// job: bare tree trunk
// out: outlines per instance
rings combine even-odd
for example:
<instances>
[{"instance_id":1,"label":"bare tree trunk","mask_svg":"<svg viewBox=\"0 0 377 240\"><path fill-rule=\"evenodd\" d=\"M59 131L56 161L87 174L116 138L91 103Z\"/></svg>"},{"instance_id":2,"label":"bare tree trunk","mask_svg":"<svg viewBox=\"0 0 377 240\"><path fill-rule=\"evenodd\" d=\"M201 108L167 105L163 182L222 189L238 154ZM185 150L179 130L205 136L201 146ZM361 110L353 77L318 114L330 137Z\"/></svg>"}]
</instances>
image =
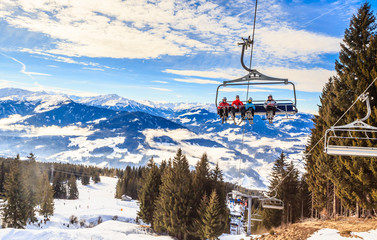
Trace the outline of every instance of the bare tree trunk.
<instances>
[{"instance_id":1,"label":"bare tree trunk","mask_svg":"<svg viewBox=\"0 0 377 240\"><path fill-rule=\"evenodd\" d=\"M336 187L334 184L333 193L333 217L335 218L337 214L337 211L336 206L337 208L336 199Z\"/></svg>"},{"instance_id":2,"label":"bare tree trunk","mask_svg":"<svg viewBox=\"0 0 377 240\"><path fill-rule=\"evenodd\" d=\"M314 207L313 196L313 192L311 195L311 218L315 217L314 216L314 208L313 205Z\"/></svg>"},{"instance_id":3,"label":"bare tree trunk","mask_svg":"<svg viewBox=\"0 0 377 240\"><path fill-rule=\"evenodd\" d=\"M360 207L358 203L356 203L356 214L357 218L360 218Z\"/></svg>"}]
</instances>

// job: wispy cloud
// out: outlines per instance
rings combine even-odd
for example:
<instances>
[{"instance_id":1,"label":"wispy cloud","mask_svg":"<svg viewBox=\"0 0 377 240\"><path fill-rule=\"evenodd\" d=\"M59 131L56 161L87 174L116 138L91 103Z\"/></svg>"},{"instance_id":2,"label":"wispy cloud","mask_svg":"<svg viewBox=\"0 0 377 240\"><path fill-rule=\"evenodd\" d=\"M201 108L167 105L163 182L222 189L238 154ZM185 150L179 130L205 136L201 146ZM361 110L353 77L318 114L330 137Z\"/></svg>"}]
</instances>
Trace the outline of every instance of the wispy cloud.
<instances>
[{"instance_id":1,"label":"wispy cloud","mask_svg":"<svg viewBox=\"0 0 377 240\"><path fill-rule=\"evenodd\" d=\"M166 81L161 81L155 80L157 81L151 81L154 82L164 84L168 84L168 82Z\"/></svg>"},{"instance_id":2,"label":"wispy cloud","mask_svg":"<svg viewBox=\"0 0 377 240\"><path fill-rule=\"evenodd\" d=\"M221 84L221 82L212 80L199 79L195 78L183 79L174 78L175 81L182 82L190 83L203 84Z\"/></svg>"},{"instance_id":3,"label":"wispy cloud","mask_svg":"<svg viewBox=\"0 0 377 240\"><path fill-rule=\"evenodd\" d=\"M82 69L90 70L97 71L104 71L104 69L98 68L97 68L83 67Z\"/></svg>"},{"instance_id":4,"label":"wispy cloud","mask_svg":"<svg viewBox=\"0 0 377 240\"><path fill-rule=\"evenodd\" d=\"M1 53L4 56L20 64L21 65L21 69L20 72L28 76L32 79L34 79L33 76L33 75L44 76L52 76L49 74L34 72L30 72L26 71L26 65L22 62L13 57L9 56L5 54Z\"/></svg>"},{"instance_id":5,"label":"wispy cloud","mask_svg":"<svg viewBox=\"0 0 377 240\"><path fill-rule=\"evenodd\" d=\"M161 91L167 92L171 92L173 90L165 88L150 87L150 89Z\"/></svg>"}]
</instances>

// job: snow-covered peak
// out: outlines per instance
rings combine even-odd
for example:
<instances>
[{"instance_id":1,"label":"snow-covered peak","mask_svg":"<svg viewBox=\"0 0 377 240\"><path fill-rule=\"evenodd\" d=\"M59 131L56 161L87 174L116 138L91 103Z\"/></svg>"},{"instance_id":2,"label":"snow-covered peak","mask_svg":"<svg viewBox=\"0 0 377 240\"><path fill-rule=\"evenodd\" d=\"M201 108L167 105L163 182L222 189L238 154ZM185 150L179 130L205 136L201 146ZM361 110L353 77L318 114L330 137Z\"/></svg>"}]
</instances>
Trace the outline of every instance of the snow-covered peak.
<instances>
[{"instance_id":1,"label":"snow-covered peak","mask_svg":"<svg viewBox=\"0 0 377 240\"><path fill-rule=\"evenodd\" d=\"M43 91L35 92L22 89L14 88L4 88L0 90L0 101L15 101L30 102L37 105L34 110L34 112L39 113L49 111L59 107L61 105L70 103L72 100L64 95L52 94Z\"/></svg>"},{"instance_id":2,"label":"snow-covered peak","mask_svg":"<svg viewBox=\"0 0 377 240\"><path fill-rule=\"evenodd\" d=\"M38 113L50 111L54 109L58 108L62 105L68 104L73 101L72 100L64 96L60 95L44 95L40 96L32 96L27 99L28 101L35 102L40 102L38 106L34 109L34 112Z\"/></svg>"},{"instance_id":3,"label":"snow-covered peak","mask_svg":"<svg viewBox=\"0 0 377 240\"><path fill-rule=\"evenodd\" d=\"M12 100L13 101L23 101L30 97L35 96L47 95L47 93L45 92L34 92L22 89L16 88L4 88L0 89L0 101Z\"/></svg>"},{"instance_id":4,"label":"snow-covered peak","mask_svg":"<svg viewBox=\"0 0 377 240\"><path fill-rule=\"evenodd\" d=\"M144 100L140 101L136 101L144 105L148 106L152 108L156 108L164 110L171 110L176 112L181 111L193 109L205 109L211 112L216 112L216 108L214 104L202 103L192 102L194 103L188 103L182 102L174 103L162 101L153 102L148 100Z\"/></svg>"},{"instance_id":5,"label":"snow-covered peak","mask_svg":"<svg viewBox=\"0 0 377 240\"><path fill-rule=\"evenodd\" d=\"M118 106L119 107L137 106L141 105L137 102L120 96L116 94L109 94L105 95L102 95L90 97L84 97L79 99L78 102L84 104L95 106L112 107Z\"/></svg>"}]
</instances>

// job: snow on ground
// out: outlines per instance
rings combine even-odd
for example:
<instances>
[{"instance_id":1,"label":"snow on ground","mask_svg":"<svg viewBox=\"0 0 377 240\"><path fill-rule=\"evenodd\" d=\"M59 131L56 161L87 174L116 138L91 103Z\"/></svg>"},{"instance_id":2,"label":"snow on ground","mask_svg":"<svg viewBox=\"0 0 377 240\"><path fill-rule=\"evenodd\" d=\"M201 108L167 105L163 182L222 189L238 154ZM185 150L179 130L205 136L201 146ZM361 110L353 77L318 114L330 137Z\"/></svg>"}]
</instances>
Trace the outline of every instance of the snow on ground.
<instances>
[{"instance_id":1,"label":"snow on ground","mask_svg":"<svg viewBox=\"0 0 377 240\"><path fill-rule=\"evenodd\" d=\"M137 214L139 208L136 201L123 201L114 198L117 179L108 177L101 177L101 183L94 184L92 181L90 185L84 186L78 180L79 200L69 200L55 199L55 211L49 222L40 226L36 225L29 225L24 229L16 229L10 228L4 229L0 229L0 239L5 240L29 239L42 240L46 239L63 240L75 239L79 240L83 239L106 239L113 240L120 239L141 240L145 239L168 240L173 238L166 236L157 236L149 234L141 227L135 223ZM69 219L71 215L75 215L79 220L85 221L85 227L80 227L80 224L69 224ZM101 216L103 223L97 225L99 216ZM89 225L95 226L89 229ZM117 221L111 220L115 217Z\"/></svg>"},{"instance_id":2,"label":"snow on ground","mask_svg":"<svg viewBox=\"0 0 377 240\"><path fill-rule=\"evenodd\" d=\"M341 236L338 230L332 229L321 229L313 234L312 236L307 239L310 240L329 240L327 239L336 240L360 239L369 240L373 240L377 239L377 230L373 230L366 232L352 232L350 233L350 237L345 237Z\"/></svg>"}]
</instances>

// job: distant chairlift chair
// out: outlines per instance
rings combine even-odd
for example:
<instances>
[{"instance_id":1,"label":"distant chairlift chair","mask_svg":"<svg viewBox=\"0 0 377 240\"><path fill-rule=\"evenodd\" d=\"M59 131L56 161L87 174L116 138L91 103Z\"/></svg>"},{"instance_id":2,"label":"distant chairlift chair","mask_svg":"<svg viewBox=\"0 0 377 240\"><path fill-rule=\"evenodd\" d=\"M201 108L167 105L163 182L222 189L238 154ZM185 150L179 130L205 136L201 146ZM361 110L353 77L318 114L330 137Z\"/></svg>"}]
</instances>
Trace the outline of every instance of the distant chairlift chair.
<instances>
[{"instance_id":1,"label":"distant chairlift chair","mask_svg":"<svg viewBox=\"0 0 377 240\"><path fill-rule=\"evenodd\" d=\"M368 111L366 116L360 120L357 120L349 124L344 125L340 126L332 126L330 129L326 130L325 137L324 148L324 152L330 155L355 156L366 157L377 157L377 147L353 146L345 144L343 145L331 144L335 142L334 140L343 140L344 142L348 140L352 140L353 144L357 140L366 140L377 141L377 127L371 126L364 122L370 117L371 111L368 93L360 96L359 100L366 103Z\"/></svg>"}]
</instances>

